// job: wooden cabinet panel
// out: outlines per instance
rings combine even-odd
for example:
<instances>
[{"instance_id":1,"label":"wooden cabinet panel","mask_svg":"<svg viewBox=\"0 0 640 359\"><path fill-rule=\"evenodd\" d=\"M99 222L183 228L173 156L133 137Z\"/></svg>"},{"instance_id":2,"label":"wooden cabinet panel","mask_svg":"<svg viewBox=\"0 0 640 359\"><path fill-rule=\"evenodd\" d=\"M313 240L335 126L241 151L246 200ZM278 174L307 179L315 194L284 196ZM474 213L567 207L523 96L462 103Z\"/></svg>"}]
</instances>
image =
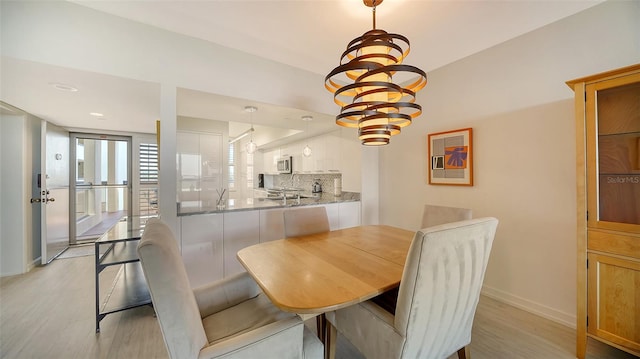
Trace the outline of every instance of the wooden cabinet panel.
<instances>
[{"instance_id":1,"label":"wooden cabinet panel","mask_svg":"<svg viewBox=\"0 0 640 359\"><path fill-rule=\"evenodd\" d=\"M622 256L626 256L635 259L640 260L640 234L635 235L637 236L624 235L614 232L604 231L593 229L588 229L588 243L587 247L589 251L596 251L605 252Z\"/></svg>"},{"instance_id":2,"label":"wooden cabinet panel","mask_svg":"<svg viewBox=\"0 0 640 359\"><path fill-rule=\"evenodd\" d=\"M598 91L598 127L600 135L634 132L640 132L640 82L636 82L627 85L619 86Z\"/></svg>"},{"instance_id":3,"label":"wooden cabinet panel","mask_svg":"<svg viewBox=\"0 0 640 359\"><path fill-rule=\"evenodd\" d=\"M588 311L589 315L588 333L629 348L631 353L640 354L640 262L591 253L587 256L589 260L588 279Z\"/></svg>"},{"instance_id":4,"label":"wooden cabinet panel","mask_svg":"<svg viewBox=\"0 0 640 359\"><path fill-rule=\"evenodd\" d=\"M566 82L575 92L576 131L577 215L577 358L585 359L587 336L609 344L636 355L640 355L640 63L625 68Z\"/></svg>"}]
</instances>

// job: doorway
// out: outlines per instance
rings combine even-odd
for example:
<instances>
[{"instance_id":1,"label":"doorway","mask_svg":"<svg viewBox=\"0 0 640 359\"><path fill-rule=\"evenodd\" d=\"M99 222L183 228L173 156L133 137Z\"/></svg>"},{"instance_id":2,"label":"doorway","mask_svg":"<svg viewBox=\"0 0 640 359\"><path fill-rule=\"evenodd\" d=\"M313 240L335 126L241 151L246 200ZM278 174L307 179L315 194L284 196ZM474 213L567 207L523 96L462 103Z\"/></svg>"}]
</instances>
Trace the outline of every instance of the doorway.
<instances>
[{"instance_id":1,"label":"doorway","mask_svg":"<svg viewBox=\"0 0 640 359\"><path fill-rule=\"evenodd\" d=\"M132 212L131 194L132 188L131 174L132 142L131 137L110 135L104 135L81 133L70 133L72 164L70 174L71 193L70 214L71 223L69 245L94 241L109 229L115 223Z\"/></svg>"}]
</instances>

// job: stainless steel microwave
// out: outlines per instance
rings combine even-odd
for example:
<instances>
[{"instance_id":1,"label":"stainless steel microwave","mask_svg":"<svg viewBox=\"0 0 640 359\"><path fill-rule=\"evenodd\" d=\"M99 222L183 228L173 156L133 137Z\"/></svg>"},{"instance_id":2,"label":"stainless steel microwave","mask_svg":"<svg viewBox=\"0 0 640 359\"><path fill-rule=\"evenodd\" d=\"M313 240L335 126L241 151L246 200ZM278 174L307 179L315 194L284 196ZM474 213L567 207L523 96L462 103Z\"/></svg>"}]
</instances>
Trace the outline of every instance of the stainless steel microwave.
<instances>
[{"instance_id":1,"label":"stainless steel microwave","mask_svg":"<svg viewBox=\"0 0 640 359\"><path fill-rule=\"evenodd\" d=\"M291 174L292 172L292 156L284 156L280 158L279 158L277 162L277 169L278 173L285 174Z\"/></svg>"}]
</instances>

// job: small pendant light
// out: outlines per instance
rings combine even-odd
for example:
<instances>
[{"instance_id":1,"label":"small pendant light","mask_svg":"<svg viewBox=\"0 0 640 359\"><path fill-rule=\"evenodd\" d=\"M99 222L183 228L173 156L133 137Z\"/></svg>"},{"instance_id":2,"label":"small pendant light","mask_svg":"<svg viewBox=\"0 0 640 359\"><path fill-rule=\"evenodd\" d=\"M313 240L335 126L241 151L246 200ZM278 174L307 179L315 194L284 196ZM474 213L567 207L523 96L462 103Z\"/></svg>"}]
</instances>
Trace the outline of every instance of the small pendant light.
<instances>
[{"instance_id":1,"label":"small pendant light","mask_svg":"<svg viewBox=\"0 0 640 359\"><path fill-rule=\"evenodd\" d=\"M302 152L305 157L310 157L312 154L312 150L308 144L308 136L309 126L309 122L313 120L313 117L311 116L304 116L303 115L302 120L306 122L307 126L307 143Z\"/></svg>"},{"instance_id":2,"label":"small pendant light","mask_svg":"<svg viewBox=\"0 0 640 359\"><path fill-rule=\"evenodd\" d=\"M257 149L257 145L252 139L252 135L254 130L253 125L253 112L257 112L257 108L253 106L245 106L245 111L250 113L251 118L250 141L246 146L246 150L248 154L253 154Z\"/></svg>"}]
</instances>

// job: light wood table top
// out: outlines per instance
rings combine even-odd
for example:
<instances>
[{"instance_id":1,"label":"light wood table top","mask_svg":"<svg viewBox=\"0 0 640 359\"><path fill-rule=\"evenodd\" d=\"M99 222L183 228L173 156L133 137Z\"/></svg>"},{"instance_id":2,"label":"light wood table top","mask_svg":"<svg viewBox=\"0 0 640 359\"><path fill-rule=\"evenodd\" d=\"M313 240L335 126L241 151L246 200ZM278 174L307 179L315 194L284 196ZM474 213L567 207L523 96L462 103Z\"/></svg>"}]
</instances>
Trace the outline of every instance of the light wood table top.
<instances>
[{"instance_id":1,"label":"light wood table top","mask_svg":"<svg viewBox=\"0 0 640 359\"><path fill-rule=\"evenodd\" d=\"M237 255L239 260L273 303L283 310L300 314L317 314L345 307L371 298L399 285L407 253L415 232L387 226L375 225L349 228L318 234L279 240L257 244L240 250Z\"/></svg>"}]
</instances>

